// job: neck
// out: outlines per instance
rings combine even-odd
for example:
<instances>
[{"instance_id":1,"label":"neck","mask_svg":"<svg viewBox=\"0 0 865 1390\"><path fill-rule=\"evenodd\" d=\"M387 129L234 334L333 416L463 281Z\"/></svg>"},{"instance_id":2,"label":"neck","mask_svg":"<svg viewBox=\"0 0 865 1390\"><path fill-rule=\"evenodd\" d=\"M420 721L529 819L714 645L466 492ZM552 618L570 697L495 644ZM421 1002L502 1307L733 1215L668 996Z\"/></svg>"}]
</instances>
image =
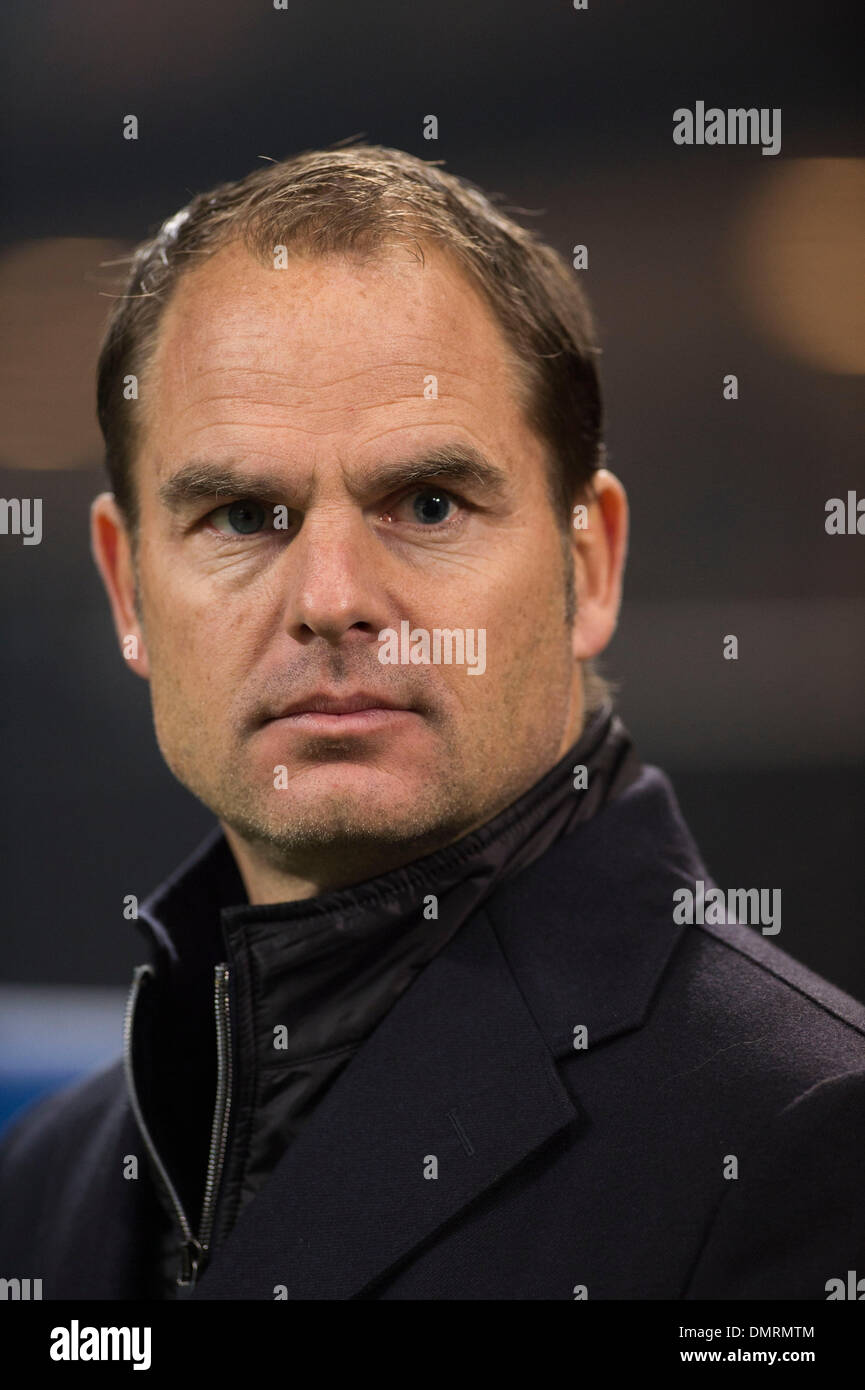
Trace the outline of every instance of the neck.
<instances>
[{"instance_id":1,"label":"neck","mask_svg":"<svg viewBox=\"0 0 865 1390\"><path fill-rule=\"evenodd\" d=\"M244 883L249 903L258 905L304 900L329 891L351 886L398 869L461 838L492 817L485 815L455 832L433 831L421 839L390 843L347 843L330 849L326 856L307 856L308 870L302 873L288 868L271 846L246 838L224 822L220 822Z\"/></svg>"}]
</instances>

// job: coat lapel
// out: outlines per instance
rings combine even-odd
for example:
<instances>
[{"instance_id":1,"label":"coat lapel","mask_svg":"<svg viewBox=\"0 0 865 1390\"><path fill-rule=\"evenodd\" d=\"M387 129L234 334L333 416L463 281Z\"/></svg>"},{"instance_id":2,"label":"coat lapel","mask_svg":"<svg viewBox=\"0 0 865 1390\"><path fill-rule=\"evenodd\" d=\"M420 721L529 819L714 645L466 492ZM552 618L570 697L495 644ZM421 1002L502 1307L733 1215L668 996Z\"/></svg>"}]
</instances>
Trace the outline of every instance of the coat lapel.
<instances>
[{"instance_id":1,"label":"coat lapel","mask_svg":"<svg viewBox=\"0 0 865 1390\"><path fill-rule=\"evenodd\" d=\"M541 1146L578 1119L578 1111L559 1080L548 1049L524 1003L485 914L480 911L418 977L347 1066L215 1256L192 1298L210 1299L345 1299L358 1296Z\"/></svg>"},{"instance_id":2,"label":"coat lapel","mask_svg":"<svg viewBox=\"0 0 865 1390\"><path fill-rule=\"evenodd\" d=\"M674 891L701 878L711 884L711 877L683 820L668 778L656 768L644 767L637 782L576 833L563 839L489 901L486 909L525 1000L554 1057L574 1056L574 1027L585 1026L589 1049L642 1025L668 963L687 929L673 922Z\"/></svg>"}]
</instances>

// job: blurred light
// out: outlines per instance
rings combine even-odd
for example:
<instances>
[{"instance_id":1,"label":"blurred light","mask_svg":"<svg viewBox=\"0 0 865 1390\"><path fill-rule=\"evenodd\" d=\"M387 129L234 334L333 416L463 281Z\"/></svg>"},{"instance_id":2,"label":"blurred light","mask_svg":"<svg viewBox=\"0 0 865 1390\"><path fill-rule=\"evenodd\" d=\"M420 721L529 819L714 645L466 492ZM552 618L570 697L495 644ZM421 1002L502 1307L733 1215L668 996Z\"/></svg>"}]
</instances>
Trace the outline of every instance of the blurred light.
<instances>
[{"instance_id":1,"label":"blurred light","mask_svg":"<svg viewBox=\"0 0 865 1390\"><path fill-rule=\"evenodd\" d=\"M810 159L788 161L762 173L761 191L746 213L732 250L747 308L761 329L792 354L813 367L840 374L865 373L865 252L862 233L865 228L865 159Z\"/></svg>"},{"instance_id":2,"label":"blurred light","mask_svg":"<svg viewBox=\"0 0 865 1390\"><path fill-rule=\"evenodd\" d=\"M0 298L3 304L3 331L0 353L0 464L8 467L46 469L93 465L101 460L102 446L95 413L95 368L101 336L111 302L101 291L116 291L117 274L123 267L99 268L123 256L130 249L112 241L90 238L55 238L13 245L0 256Z\"/></svg>"}]
</instances>

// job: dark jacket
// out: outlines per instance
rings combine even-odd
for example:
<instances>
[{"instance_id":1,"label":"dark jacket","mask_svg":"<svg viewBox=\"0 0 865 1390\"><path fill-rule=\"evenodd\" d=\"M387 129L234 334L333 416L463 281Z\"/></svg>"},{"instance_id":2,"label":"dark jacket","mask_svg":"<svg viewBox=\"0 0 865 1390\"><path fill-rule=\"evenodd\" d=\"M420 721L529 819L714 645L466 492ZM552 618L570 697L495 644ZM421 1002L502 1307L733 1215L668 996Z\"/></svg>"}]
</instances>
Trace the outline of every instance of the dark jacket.
<instances>
[{"instance_id":1,"label":"dark jacket","mask_svg":"<svg viewBox=\"0 0 865 1390\"><path fill-rule=\"evenodd\" d=\"M827 1281L865 1270L865 1009L796 963L754 926L676 925L673 893L709 880L663 773L644 767L636 780L573 833L558 839L527 867L497 885L414 979L351 1058L215 1249L191 1299L646 1299L827 1298ZM35 1106L13 1129L0 1148L0 1275L42 1278L44 1298L118 1299L161 1296L153 1281L153 1244L165 1224L156 1188L143 1162L136 1181L123 1175L142 1148L120 1063Z\"/></svg>"}]
</instances>

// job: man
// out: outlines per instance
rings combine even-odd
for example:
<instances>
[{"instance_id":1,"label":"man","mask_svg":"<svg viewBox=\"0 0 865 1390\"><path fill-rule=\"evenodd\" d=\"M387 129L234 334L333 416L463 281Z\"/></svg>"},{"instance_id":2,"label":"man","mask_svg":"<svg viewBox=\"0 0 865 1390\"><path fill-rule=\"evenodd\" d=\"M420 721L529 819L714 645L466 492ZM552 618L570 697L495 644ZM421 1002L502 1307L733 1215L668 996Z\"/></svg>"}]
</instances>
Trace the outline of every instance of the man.
<instances>
[{"instance_id":1,"label":"man","mask_svg":"<svg viewBox=\"0 0 865 1390\"><path fill-rule=\"evenodd\" d=\"M464 182L398 151L360 146L305 154L198 197L137 252L100 357L99 405L112 489L93 505L93 545L125 659L150 684L157 741L170 768L219 820L210 840L139 910L152 958L135 973L122 1062L31 1109L1 1147L2 1270L43 1279L43 1297L243 1299L646 1299L825 1298L829 1280L865 1266L861 1172L865 1107L865 1010L785 956L755 921L704 909L714 890L662 773L640 764L593 663L616 628L626 547L626 494L603 463L593 328L575 278L556 254Z\"/></svg>"}]
</instances>

